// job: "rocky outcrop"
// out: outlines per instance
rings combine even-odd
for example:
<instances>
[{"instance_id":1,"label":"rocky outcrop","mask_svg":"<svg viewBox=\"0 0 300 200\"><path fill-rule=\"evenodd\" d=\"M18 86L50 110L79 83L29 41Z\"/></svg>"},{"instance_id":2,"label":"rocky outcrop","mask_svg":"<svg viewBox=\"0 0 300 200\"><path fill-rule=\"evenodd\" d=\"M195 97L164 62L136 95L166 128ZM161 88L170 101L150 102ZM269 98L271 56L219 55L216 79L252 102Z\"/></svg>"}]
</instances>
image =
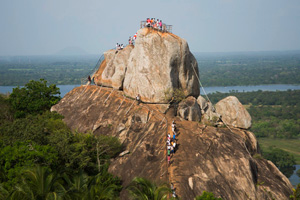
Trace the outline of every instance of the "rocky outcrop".
<instances>
[{"instance_id":1,"label":"rocky outcrop","mask_svg":"<svg viewBox=\"0 0 300 200\"><path fill-rule=\"evenodd\" d=\"M199 105L201 110L201 114L204 114L206 110L207 106L208 108L208 103L204 97L200 96L199 97L198 95L197 102Z\"/></svg>"},{"instance_id":2,"label":"rocky outcrop","mask_svg":"<svg viewBox=\"0 0 300 200\"><path fill-rule=\"evenodd\" d=\"M97 135L102 134L118 137L124 145L124 152L118 157L111 161L109 171L122 179L125 188L133 178L137 176L145 177L155 182L173 182L177 193L181 199L189 200L200 194L205 190L225 199L287 199L292 192L292 186L287 178L270 162L258 156L260 152L254 134L243 129L231 128L232 132L226 128L219 128L203 125L197 122L183 120L179 117L175 118L167 114L159 113L155 104L148 105L142 104L137 105L133 100L124 97L122 92L96 86L82 86L72 90L56 105L52 107L52 111L56 111L65 116L64 121L73 129L85 132L91 130ZM166 150L165 142L167 132L171 132L171 124L172 120L176 120L178 131L178 149L171 160L169 168L166 161ZM125 189L121 194L121 199L127 199Z\"/></svg>"},{"instance_id":3,"label":"rocky outcrop","mask_svg":"<svg viewBox=\"0 0 300 200\"><path fill-rule=\"evenodd\" d=\"M104 53L104 60L100 65L98 71L94 74L94 78L95 84L100 85L111 87L115 89L122 89L125 76L126 69L127 67L130 54L133 48L133 45L128 45L122 50L110 50Z\"/></svg>"},{"instance_id":4,"label":"rocky outcrop","mask_svg":"<svg viewBox=\"0 0 300 200\"><path fill-rule=\"evenodd\" d=\"M179 116L184 119L190 121L201 121L201 113L200 108L195 98L191 96L189 96L184 100L180 102L178 106L177 111L178 116Z\"/></svg>"},{"instance_id":5,"label":"rocky outcrop","mask_svg":"<svg viewBox=\"0 0 300 200\"><path fill-rule=\"evenodd\" d=\"M200 95L197 99L197 103L199 104L202 116L202 120L201 120L203 123L214 124L214 125L218 122L220 121L220 114L216 113L216 112L211 102L207 101L201 96Z\"/></svg>"},{"instance_id":6,"label":"rocky outcrop","mask_svg":"<svg viewBox=\"0 0 300 200\"><path fill-rule=\"evenodd\" d=\"M175 89L181 89L186 96L198 96L200 92L199 85L196 75L198 72L198 68L196 60L190 51L187 42L183 39L171 33L162 33L149 28L145 28L138 31L137 38L135 42L135 46L128 46L124 49L120 51L111 50L105 53L105 59L101 64L98 71L94 75L96 84L117 88L123 88L126 95L134 98L139 93L142 101L156 103L167 103L172 96Z\"/></svg>"},{"instance_id":7,"label":"rocky outcrop","mask_svg":"<svg viewBox=\"0 0 300 200\"><path fill-rule=\"evenodd\" d=\"M235 96L230 96L221 100L215 105L216 109L216 112L221 115L223 121L227 124L236 127L245 129L249 129L251 126L251 117L249 113L248 112L239 101Z\"/></svg>"}]
</instances>

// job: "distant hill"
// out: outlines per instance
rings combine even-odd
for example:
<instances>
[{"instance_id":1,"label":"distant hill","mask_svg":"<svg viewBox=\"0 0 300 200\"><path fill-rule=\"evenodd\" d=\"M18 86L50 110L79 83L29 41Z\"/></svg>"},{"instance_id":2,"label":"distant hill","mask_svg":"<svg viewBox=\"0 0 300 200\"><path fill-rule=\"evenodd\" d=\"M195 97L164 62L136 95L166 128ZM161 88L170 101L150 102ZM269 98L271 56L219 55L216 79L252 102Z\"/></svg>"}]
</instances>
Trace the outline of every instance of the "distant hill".
<instances>
[{"instance_id":1,"label":"distant hill","mask_svg":"<svg viewBox=\"0 0 300 200\"><path fill-rule=\"evenodd\" d=\"M55 55L61 55L65 56L76 55L87 55L88 53L84 50L82 48L73 46L74 47L67 47L57 52Z\"/></svg>"}]
</instances>

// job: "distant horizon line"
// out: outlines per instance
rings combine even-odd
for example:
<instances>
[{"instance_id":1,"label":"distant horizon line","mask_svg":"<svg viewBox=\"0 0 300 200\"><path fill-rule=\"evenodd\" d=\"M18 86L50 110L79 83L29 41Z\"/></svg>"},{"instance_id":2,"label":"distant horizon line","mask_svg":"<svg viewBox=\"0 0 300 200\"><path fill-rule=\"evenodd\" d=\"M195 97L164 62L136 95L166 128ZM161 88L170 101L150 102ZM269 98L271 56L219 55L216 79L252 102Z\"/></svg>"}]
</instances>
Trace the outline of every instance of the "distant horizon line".
<instances>
[{"instance_id":1,"label":"distant horizon line","mask_svg":"<svg viewBox=\"0 0 300 200\"><path fill-rule=\"evenodd\" d=\"M278 53L289 52L300 52L300 49L297 49L293 50L265 50L241 51L193 51L189 50L194 54L221 54L246 53L270 53L274 52ZM56 56L60 57L77 56L88 56L99 55L101 54L93 53L75 54L59 54L53 53L55 54L39 54L21 55L0 55L0 57L20 57L39 56ZM103 54L105 51L102 53Z\"/></svg>"}]
</instances>

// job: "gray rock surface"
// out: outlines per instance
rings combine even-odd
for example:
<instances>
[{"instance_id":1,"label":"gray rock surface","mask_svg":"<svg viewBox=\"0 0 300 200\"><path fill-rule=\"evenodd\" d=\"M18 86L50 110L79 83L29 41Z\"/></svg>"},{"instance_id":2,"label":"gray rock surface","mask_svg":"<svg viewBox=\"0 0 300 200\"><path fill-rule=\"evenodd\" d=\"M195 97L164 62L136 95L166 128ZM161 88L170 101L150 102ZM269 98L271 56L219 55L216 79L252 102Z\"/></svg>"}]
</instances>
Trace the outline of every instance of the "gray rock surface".
<instances>
[{"instance_id":1,"label":"gray rock surface","mask_svg":"<svg viewBox=\"0 0 300 200\"><path fill-rule=\"evenodd\" d=\"M254 200L277 199L288 199L292 191L292 186L288 179L278 169L273 163L257 156L260 152L254 134L248 131L232 127L231 131L226 128L218 128L201 124L197 122L182 120L178 117L169 116L161 113L156 109L156 104L142 105L132 104L133 100L126 98L122 105L123 95L120 91L114 91L106 103L102 103L110 95L111 89L93 85L78 87L66 94L60 102L51 109L63 115L65 123L74 130L85 132L93 131L95 135L103 134L118 137L126 150L125 155L111 160L109 171L121 179L123 186L120 199L129 200L125 189L134 177L145 177L157 183L164 182L168 183L173 182L180 199L187 200L193 199L204 191L214 192L215 196L224 199L250 199ZM171 131L171 122L176 119L178 149L171 159L172 164L168 165L166 158L166 133ZM136 115L143 116L148 116L147 123L137 119ZM194 98L193 103L197 104Z\"/></svg>"},{"instance_id":2,"label":"gray rock surface","mask_svg":"<svg viewBox=\"0 0 300 200\"><path fill-rule=\"evenodd\" d=\"M199 84L194 71L195 70L198 75L198 69L196 60L190 51L187 42L183 39L171 33L161 33L148 28L139 29L134 49L132 51L128 63L124 84L124 90L125 94L131 97L135 97L137 94L141 94L141 100L145 102L167 103L169 101L165 97L165 91L172 91L177 88L182 88L186 96L190 95L194 96L198 96L200 91Z\"/></svg>"},{"instance_id":3,"label":"gray rock surface","mask_svg":"<svg viewBox=\"0 0 300 200\"><path fill-rule=\"evenodd\" d=\"M118 89L123 89L126 95L134 98L139 93L142 101L154 103L167 103L173 95L174 89L183 89L185 96L198 96L200 92L199 84L195 74L199 73L196 59L189 50L187 42L183 39L171 33L162 33L149 28L139 29L135 45L130 45L119 51L114 50L110 50L104 53L105 59L100 65L98 70L93 77L96 85L101 85Z\"/></svg>"},{"instance_id":4,"label":"gray rock surface","mask_svg":"<svg viewBox=\"0 0 300 200\"><path fill-rule=\"evenodd\" d=\"M177 114L181 117L189 121L201 121L201 113L200 108L195 98L196 97L189 96L184 100L179 103L177 110Z\"/></svg>"},{"instance_id":5,"label":"gray rock surface","mask_svg":"<svg viewBox=\"0 0 300 200\"><path fill-rule=\"evenodd\" d=\"M201 96L198 96L197 101L198 105L199 104L201 111L202 114L204 114L206 109L208 106L208 104L205 98Z\"/></svg>"},{"instance_id":6,"label":"gray rock surface","mask_svg":"<svg viewBox=\"0 0 300 200\"><path fill-rule=\"evenodd\" d=\"M229 96L219 101L216 105L216 112L222 116L222 120L227 124L232 126L245 129L249 129L251 126L251 117L249 113L248 112L239 101L235 96Z\"/></svg>"},{"instance_id":7,"label":"gray rock surface","mask_svg":"<svg viewBox=\"0 0 300 200\"><path fill-rule=\"evenodd\" d=\"M219 121L220 121L220 114L217 113L213 106L211 102L207 102L207 106L204 111L203 118L202 118L204 123L207 122L211 122L215 123Z\"/></svg>"},{"instance_id":8,"label":"gray rock surface","mask_svg":"<svg viewBox=\"0 0 300 200\"><path fill-rule=\"evenodd\" d=\"M122 89L125 76L126 69L128 64L128 60L133 47L132 45L128 45L122 50L110 50L104 53L105 60L102 62L97 72L95 73L94 78L96 84L114 88L117 89Z\"/></svg>"}]
</instances>

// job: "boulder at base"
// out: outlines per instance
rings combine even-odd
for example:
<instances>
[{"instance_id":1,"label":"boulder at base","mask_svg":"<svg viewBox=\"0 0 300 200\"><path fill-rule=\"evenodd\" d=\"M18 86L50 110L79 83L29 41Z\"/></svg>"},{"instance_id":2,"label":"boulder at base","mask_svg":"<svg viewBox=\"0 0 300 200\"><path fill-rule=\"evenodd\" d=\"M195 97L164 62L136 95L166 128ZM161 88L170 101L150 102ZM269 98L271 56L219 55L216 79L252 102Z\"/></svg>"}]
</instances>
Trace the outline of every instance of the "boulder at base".
<instances>
[{"instance_id":1,"label":"boulder at base","mask_svg":"<svg viewBox=\"0 0 300 200\"><path fill-rule=\"evenodd\" d=\"M191 96L189 96L184 100L179 103L177 110L177 114L181 117L189 121L201 121L201 113L200 108L195 98Z\"/></svg>"},{"instance_id":2,"label":"boulder at base","mask_svg":"<svg viewBox=\"0 0 300 200\"><path fill-rule=\"evenodd\" d=\"M249 129L251 126L251 117L249 113L248 112L239 101L235 96L229 96L219 101L216 105L216 112L222 116L222 120L227 124L236 127L245 129Z\"/></svg>"},{"instance_id":3,"label":"boulder at base","mask_svg":"<svg viewBox=\"0 0 300 200\"><path fill-rule=\"evenodd\" d=\"M269 199L288 199L292 192L292 186L288 179L279 171L273 163L257 155L260 153L254 133L236 128L227 129L203 125L197 122L183 120L160 113L157 109L155 104L132 104L132 100L124 97L122 92L118 91L111 92L111 88L101 88L95 85L78 87L69 92L58 104L52 107L52 111L56 111L65 116L64 120L68 126L75 130L86 132L93 130L95 135L106 135L118 137L123 145L125 151L111 161L108 171L121 178L123 186L120 199L125 200L129 199L125 189L135 176L144 177L157 183L164 182L168 183L173 182L176 189L176 193L182 200L191 200L204 191L208 191L223 199L237 200L242 199L262 200ZM166 157L166 133L171 131L171 122L176 119L178 135L176 136L178 148L171 159L172 165L168 165Z\"/></svg>"}]
</instances>

